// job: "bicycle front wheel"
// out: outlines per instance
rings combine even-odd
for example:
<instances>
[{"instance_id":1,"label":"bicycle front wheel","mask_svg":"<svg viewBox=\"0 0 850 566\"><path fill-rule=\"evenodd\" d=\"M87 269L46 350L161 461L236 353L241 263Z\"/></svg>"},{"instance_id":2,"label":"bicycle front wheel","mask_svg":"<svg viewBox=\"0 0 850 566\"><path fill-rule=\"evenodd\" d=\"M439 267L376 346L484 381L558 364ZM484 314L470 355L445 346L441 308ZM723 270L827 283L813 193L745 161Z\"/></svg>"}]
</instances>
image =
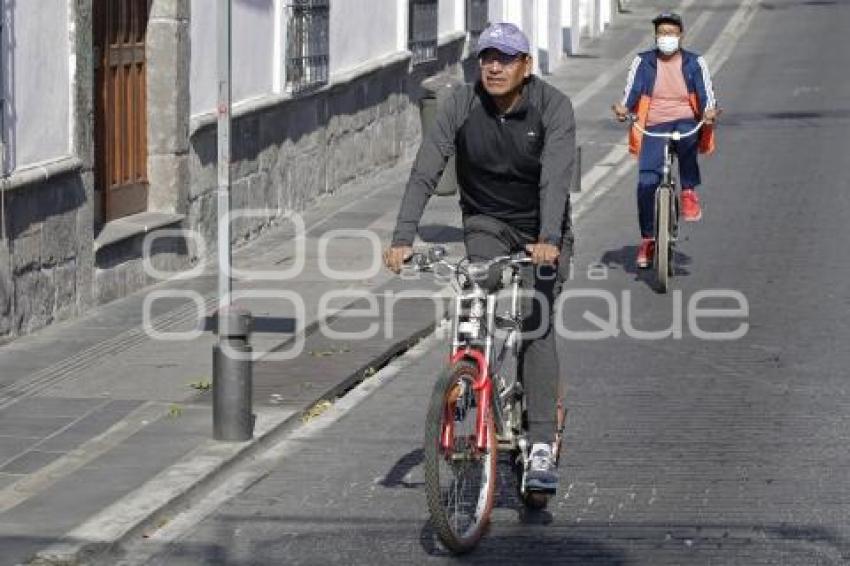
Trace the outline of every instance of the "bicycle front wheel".
<instances>
[{"instance_id":1,"label":"bicycle front wheel","mask_svg":"<svg viewBox=\"0 0 850 566\"><path fill-rule=\"evenodd\" d=\"M479 409L490 400L481 399L481 394L472 388L478 368L470 362L461 361L444 374L435 385L428 413L425 430L424 466L427 501L432 525L443 544L453 553L464 553L473 549L485 531L493 505L496 481L497 443L492 418L488 419L487 430L489 450L479 450L476 445L476 416Z\"/></svg>"},{"instance_id":2,"label":"bicycle front wheel","mask_svg":"<svg viewBox=\"0 0 850 566\"><path fill-rule=\"evenodd\" d=\"M656 234L655 243L655 269L659 291L663 293L667 292L669 288L671 265L671 206L672 191L670 187L662 186L656 190L655 207L656 211L655 222L655 230Z\"/></svg>"}]
</instances>

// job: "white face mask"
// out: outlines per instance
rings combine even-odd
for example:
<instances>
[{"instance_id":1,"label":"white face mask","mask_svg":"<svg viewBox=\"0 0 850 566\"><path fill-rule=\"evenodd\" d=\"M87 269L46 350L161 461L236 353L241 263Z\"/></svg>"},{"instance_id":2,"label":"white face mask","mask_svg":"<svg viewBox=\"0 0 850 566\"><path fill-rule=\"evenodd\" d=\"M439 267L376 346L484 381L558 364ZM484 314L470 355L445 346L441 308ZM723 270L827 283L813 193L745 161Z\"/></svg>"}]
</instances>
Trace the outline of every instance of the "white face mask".
<instances>
[{"instance_id":1,"label":"white face mask","mask_svg":"<svg viewBox=\"0 0 850 566\"><path fill-rule=\"evenodd\" d=\"M667 55L671 55L678 51L679 47L679 38L675 36L664 35L657 37L657 47L663 54Z\"/></svg>"}]
</instances>

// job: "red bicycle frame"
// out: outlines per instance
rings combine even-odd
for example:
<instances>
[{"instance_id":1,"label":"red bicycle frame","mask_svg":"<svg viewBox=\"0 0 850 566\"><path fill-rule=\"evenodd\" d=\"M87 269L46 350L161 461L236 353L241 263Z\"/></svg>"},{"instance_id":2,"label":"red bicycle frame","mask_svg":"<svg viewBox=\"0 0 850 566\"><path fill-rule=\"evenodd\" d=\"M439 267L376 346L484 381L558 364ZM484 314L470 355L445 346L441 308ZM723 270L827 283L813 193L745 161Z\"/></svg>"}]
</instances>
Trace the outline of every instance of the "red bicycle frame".
<instances>
[{"instance_id":1,"label":"red bicycle frame","mask_svg":"<svg viewBox=\"0 0 850 566\"><path fill-rule=\"evenodd\" d=\"M491 411L490 404L492 392L492 380L490 379L488 362L484 355L481 351L469 348L463 349L458 348L450 357L450 364L452 368L464 358L471 358L478 368L478 374L473 384L473 390L478 393L478 397L475 427L476 431L476 448L483 452L490 448L490 436L487 429ZM441 442L443 450L448 451L452 449L453 429L453 418L444 418Z\"/></svg>"}]
</instances>

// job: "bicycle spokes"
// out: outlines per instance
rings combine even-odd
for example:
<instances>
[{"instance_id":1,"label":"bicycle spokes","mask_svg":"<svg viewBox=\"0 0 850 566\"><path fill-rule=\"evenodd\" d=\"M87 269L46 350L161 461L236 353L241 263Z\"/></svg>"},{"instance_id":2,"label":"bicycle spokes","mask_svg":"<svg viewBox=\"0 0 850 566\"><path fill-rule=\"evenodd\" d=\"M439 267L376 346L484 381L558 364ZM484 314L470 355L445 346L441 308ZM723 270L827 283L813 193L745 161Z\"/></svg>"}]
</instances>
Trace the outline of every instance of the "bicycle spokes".
<instances>
[{"instance_id":1,"label":"bicycle spokes","mask_svg":"<svg viewBox=\"0 0 850 566\"><path fill-rule=\"evenodd\" d=\"M475 391L467 382L459 381L447 392L444 412L442 421L441 448L447 459L462 459L479 452L477 439L478 435L478 415Z\"/></svg>"},{"instance_id":2,"label":"bicycle spokes","mask_svg":"<svg viewBox=\"0 0 850 566\"><path fill-rule=\"evenodd\" d=\"M476 371L474 364L460 363L435 388L426 428L425 471L428 502L433 524L444 543L455 552L463 552L472 548L482 533L492 507L495 482L495 466L496 458L493 425L489 420L484 434L488 437L483 444L489 448L481 451L478 435L478 422L482 404L479 391L473 387Z\"/></svg>"}]
</instances>

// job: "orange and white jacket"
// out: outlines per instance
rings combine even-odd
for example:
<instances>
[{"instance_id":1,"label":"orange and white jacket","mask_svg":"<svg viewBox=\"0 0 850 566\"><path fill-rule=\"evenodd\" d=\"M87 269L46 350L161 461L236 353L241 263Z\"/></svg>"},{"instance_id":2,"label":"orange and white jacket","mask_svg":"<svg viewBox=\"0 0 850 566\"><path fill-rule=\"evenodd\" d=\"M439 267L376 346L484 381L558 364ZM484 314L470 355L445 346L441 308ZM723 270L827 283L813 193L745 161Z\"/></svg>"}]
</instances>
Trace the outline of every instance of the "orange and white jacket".
<instances>
[{"instance_id":1,"label":"orange and white jacket","mask_svg":"<svg viewBox=\"0 0 850 566\"><path fill-rule=\"evenodd\" d=\"M622 104L631 112L635 113L641 126L645 128L657 73L658 50L648 50L637 55L630 66ZM682 49L682 70L688 90L690 104L698 121L706 109L717 107L710 73L704 58L698 54ZM710 154L715 150L714 126L704 126L700 132L699 145L699 152ZM635 128L631 128L629 136L629 149L632 154L639 155L643 136Z\"/></svg>"}]
</instances>

